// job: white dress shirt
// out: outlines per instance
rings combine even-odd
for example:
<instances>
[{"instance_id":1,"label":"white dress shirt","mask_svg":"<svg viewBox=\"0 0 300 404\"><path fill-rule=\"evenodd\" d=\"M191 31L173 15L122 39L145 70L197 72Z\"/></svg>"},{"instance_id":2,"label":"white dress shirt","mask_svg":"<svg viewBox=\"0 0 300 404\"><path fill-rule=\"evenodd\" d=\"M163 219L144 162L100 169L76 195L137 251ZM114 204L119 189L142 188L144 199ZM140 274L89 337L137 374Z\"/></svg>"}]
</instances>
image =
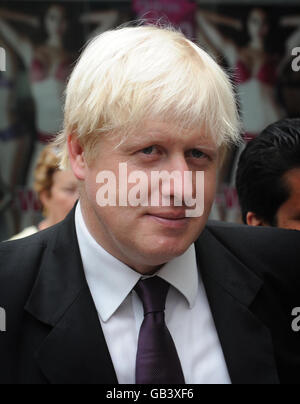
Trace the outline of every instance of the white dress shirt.
<instances>
[{"instance_id":1,"label":"white dress shirt","mask_svg":"<svg viewBox=\"0 0 300 404\"><path fill-rule=\"evenodd\" d=\"M85 224L79 203L76 209L75 221L78 240L86 278L99 316L100 321L117 377L120 384L135 384L135 371L137 348L139 332L144 316L142 303L133 289L142 276L111 255L98 244L89 232ZM230 378L207 298L203 283L197 268L195 246L192 245L185 254L171 261L161 268L156 275L164 279L171 285L166 302L166 323L175 343L185 378L186 384L231 384Z\"/></svg>"}]
</instances>

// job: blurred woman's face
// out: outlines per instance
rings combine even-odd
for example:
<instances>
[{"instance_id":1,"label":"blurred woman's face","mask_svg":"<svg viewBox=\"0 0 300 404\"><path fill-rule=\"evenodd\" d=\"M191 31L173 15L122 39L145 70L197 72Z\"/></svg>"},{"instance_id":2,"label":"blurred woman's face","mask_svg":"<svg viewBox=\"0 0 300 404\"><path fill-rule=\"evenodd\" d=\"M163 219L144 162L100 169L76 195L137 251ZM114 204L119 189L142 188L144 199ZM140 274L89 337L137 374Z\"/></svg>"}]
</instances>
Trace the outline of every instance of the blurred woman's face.
<instances>
[{"instance_id":1,"label":"blurred woman's face","mask_svg":"<svg viewBox=\"0 0 300 404\"><path fill-rule=\"evenodd\" d=\"M265 39L269 32L269 24L268 19L266 13L262 10L258 9L254 9L250 14L248 21L248 29L251 39Z\"/></svg>"},{"instance_id":2,"label":"blurred woman's face","mask_svg":"<svg viewBox=\"0 0 300 404\"><path fill-rule=\"evenodd\" d=\"M57 223L65 219L65 218L74 206L79 197L78 188L78 182L74 175L72 171L68 170L69 171L58 171L54 173L53 178L53 184L50 193L44 193L44 195L41 195L41 200L43 205L46 210L48 217L54 218L55 222Z\"/></svg>"},{"instance_id":3,"label":"blurred woman's face","mask_svg":"<svg viewBox=\"0 0 300 404\"><path fill-rule=\"evenodd\" d=\"M67 21L65 11L63 7L57 6L53 6L51 7L50 7L46 15L45 22L47 34L51 37L54 36L58 36L62 38L65 34L67 29Z\"/></svg>"}]
</instances>

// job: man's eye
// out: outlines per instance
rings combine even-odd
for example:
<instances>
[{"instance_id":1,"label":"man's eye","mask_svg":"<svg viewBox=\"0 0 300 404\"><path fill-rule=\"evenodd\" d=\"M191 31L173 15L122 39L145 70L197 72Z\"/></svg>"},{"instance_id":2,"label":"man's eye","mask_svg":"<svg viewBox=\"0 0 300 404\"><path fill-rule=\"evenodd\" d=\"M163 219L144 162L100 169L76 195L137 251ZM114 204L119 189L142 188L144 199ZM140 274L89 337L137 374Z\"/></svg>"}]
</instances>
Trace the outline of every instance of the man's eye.
<instances>
[{"instance_id":1,"label":"man's eye","mask_svg":"<svg viewBox=\"0 0 300 404\"><path fill-rule=\"evenodd\" d=\"M190 153L192 158L199 159L201 159L207 157L206 154L201 151L197 149L192 149Z\"/></svg>"},{"instance_id":2,"label":"man's eye","mask_svg":"<svg viewBox=\"0 0 300 404\"><path fill-rule=\"evenodd\" d=\"M155 147L153 146L149 146L151 147L148 147L142 150L141 152L146 155L152 155L155 150Z\"/></svg>"}]
</instances>

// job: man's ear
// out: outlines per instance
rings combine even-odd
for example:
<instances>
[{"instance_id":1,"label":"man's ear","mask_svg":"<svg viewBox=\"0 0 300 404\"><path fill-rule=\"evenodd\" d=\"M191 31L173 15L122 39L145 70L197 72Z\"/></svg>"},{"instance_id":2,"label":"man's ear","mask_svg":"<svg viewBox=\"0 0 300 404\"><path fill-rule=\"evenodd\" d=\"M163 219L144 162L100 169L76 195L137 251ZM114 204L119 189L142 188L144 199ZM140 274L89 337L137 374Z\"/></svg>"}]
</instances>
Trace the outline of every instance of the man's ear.
<instances>
[{"instance_id":1,"label":"man's ear","mask_svg":"<svg viewBox=\"0 0 300 404\"><path fill-rule=\"evenodd\" d=\"M269 226L264 220L260 218L253 212L248 212L247 215L247 224L250 226L255 226L260 227L264 226L265 227Z\"/></svg>"},{"instance_id":2,"label":"man's ear","mask_svg":"<svg viewBox=\"0 0 300 404\"><path fill-rule=\"evenodd\" d=\"M78 180L85 180L86 168L86 163L84 155L84 152L82 147L76 136L72 134L68 136L68 146L69 158L72 170L75 176Z\"/></svg>"}]
</instances>

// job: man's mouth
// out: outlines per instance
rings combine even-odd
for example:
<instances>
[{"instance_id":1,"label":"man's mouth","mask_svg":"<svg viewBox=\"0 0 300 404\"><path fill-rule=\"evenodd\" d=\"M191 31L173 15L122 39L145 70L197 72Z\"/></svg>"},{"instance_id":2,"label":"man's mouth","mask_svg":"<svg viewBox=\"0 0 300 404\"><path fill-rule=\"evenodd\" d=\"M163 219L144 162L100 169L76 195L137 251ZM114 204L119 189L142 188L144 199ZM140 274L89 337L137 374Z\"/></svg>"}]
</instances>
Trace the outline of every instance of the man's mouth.
<instances>
[{"instance_id":1,"label":"man's mouth","mask_svg":"<svg viewBox=\"0 0 300 404\"><path fill-rule=\"evenodd\" d=\"M156 212L150 213L150 215L166 219L174 220L178 220L185 219L186 217L186 210L184 209L185 210L181 210L175 211L177 210L172 211L160 212Z\"/></svg>"},{"instance_id":2,"label":"man's mouth","mask_svg":"<svg viewBox=\"0 0 300 404\"><path fill-rule=\"evenodd\" d=\"M175 211L159 212L152 212L146 215L150 218L149 219L154 221L159 224L163 225L163 226L176 229L183 228L190 222L190 218L187 218L186 215L185 210L173 210Z\"/></svg>"}]
</instances>

